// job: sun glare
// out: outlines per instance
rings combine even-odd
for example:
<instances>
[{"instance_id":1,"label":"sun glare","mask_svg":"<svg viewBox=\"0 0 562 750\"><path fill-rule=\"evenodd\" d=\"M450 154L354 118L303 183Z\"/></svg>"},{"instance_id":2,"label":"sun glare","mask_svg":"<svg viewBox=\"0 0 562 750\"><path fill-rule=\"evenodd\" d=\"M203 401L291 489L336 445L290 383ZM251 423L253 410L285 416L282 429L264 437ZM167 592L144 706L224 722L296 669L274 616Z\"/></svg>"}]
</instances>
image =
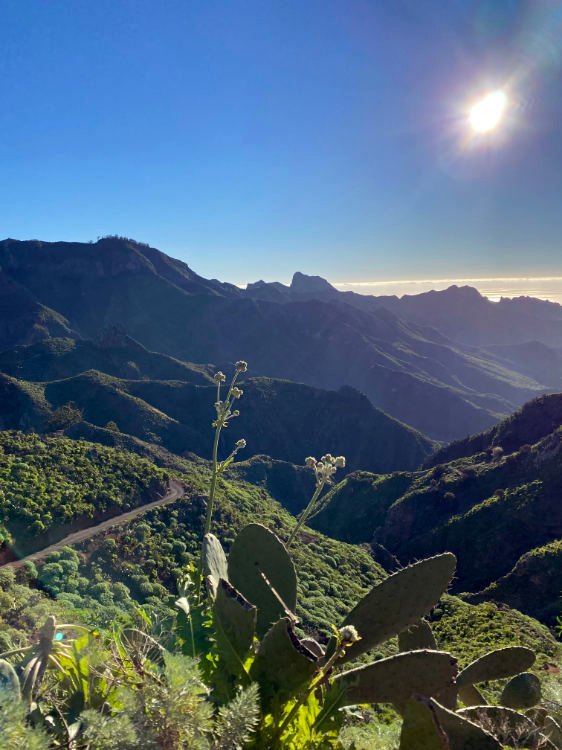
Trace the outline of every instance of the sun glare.
<instances>
[{"instance_id":1,"label":"sun glare","mask_svg":"<svg viewBox=\"0 0 562 750\"><path fill-rule=\"evenodd\" d=\"M470 124L473 130L477 133L486 133L494 130L500 123L504 114L507 103L507 99L506 94L502 91L498 90L489 93L471 107L469 113Z\"/></svg>"}]
</instances>

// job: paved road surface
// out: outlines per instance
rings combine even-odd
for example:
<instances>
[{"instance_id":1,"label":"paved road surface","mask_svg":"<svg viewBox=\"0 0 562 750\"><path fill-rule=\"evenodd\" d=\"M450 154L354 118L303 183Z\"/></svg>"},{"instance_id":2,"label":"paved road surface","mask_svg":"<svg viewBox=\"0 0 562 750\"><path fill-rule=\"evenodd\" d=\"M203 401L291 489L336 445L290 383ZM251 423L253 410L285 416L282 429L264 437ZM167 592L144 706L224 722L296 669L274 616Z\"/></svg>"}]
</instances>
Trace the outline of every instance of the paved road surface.
<instances>
[{"instance_id":1,"label":"paved road surface","mask_svg":"<svg viewBox=\"0 0 562 750\"><path fill-rule=\"evenodd\" d=\"M166 494L154 501L104 521L98 524L70 534L54 544L18 560L6 563L0 567L8 567L17 568L22 567L26 561L36 561L46 557L51 553L69 545L77 544L111 528L124 524L149 511L161 506L165 506L175 502L185 494L185 490L182 484L175 480L170 480Z\"/></svg>"}]
</instances>

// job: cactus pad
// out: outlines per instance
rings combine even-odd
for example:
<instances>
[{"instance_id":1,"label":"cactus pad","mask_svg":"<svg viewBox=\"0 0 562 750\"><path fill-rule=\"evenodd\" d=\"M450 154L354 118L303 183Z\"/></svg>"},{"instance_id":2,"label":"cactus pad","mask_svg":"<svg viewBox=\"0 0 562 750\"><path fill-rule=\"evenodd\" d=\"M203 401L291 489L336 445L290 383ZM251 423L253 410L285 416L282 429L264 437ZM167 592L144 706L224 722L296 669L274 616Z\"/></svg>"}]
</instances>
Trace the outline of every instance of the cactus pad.
<instances>
[{"instance_id":1,"label":"cactus pad","mask_svg":"<svg viewBox=\"0 0 562 750\"><path fill-rule=\"evenodd\" d=\"M541 684L539 679L532 673L524 672L512 678L509 683L505 686L500 699L500 705L515 709L527 709L536 706L541 700Z\"/></svg>"},{"instance_id":2,"label":"cactus pad","mask_svg":"<svg viewBox=\"0 0 562 750\"><path fill-rule=\"evenodd\" d=\"M437 644L433 632L429 623L425 620L421 620L420 622L403 631L399 636L399 649L403 652L422 649L437 650Z\"/></svg>"},{"instance_id":3,"label":"cactus pad","mask_svg":"<svg viewBox=\"0 0 562 750\"><path fill-rule=\"evenodd\" d=\"M457 680L458 688L486 681L511 677L531 667L536 659L533 651L524 647L507 647L489 652L471 663L461 672Z\"/></svg>"},{"instance_id":4,"label":"cactus pad","mask_svg":"<svg viewBox=\"0 0 562 750\"><path fill-rule=\"evenodd\" d=\"M309 637L301 639L301 644L314 654L319 660L323 659L325 655L325 651L321 644L313 638Z\"/></svg>"},{"instance_id":5,"label":"cactus pad","mask_svg":"<svg viewBox=\"0 0 562 750\"><path fill-rule=\"evenodd\" d=\"M260 643L259 649L250 671L251 677L258 682L260 689L260 697L265 708L275 702L280 704L295 695L314 675L318 667L317 657L303 645L294 632L291 622L288 618L283 618L272 626Z\"/></svg>"},{"instance_id":6,"label":"cactus pad","mask_svg":"<svg viewBox=\"0 0 562 750\"><path fill-rule=\"evenodd\" d=\"M456 660L447 652L420 650L398 654L340 674L335 678L334 683L345 691L342 705L351 705L367 703L404 703L414 695L432 696L437 694L453 684L458 672Z\"/></svg>"},{"instance_id":7,"label":"cactus pad","mask_svg":"<svg viewBox=\"0 0 562 750\"><path fill-rule=\"evenodd\" d=\"M562 729L558 722L554 718L548 715L544 719L541 729L542 734L559 750L562 750Z\"/></svg>"},{"instance_id":8,"label":"cactus pad","mask_svg":"<svg viewBox=\"0 0 562 750\"><path fill-rule=\"evenodd\" d=\"M213 606L213 621L218 649L229 671L235 674L241 674L244 669L243 665L251 648L255 631L256 617L256 607L251 604L224 579L220 579L216 591L216 596Z\"/></svg>"},{"instance_id":9,"label":"cactus pad","mask_svg":"<svg viewBox=\"0 0 562 750\"><path fill-rule=\"evenodd\" d=\"M477 723L497 738L502 745L513 748L530 747L539 747L550 750L554 750L555 746L544 736L533 722L526 716L511 709L500 706L482 706L463 709L457 713L461 716Z\"/></svg>"},{"instance_id":10,"label":"cactus pad","mask_svg":"<svg viewBox=\"0 0 562 750\"><path fill-rule=\"evenodd\" d=\"M464 716L460 713L451 711L439 705L436 701L430 700L431 709L435 712L437 722L448 738L448 750L500 750L502 746L498 740L492 733L475 722L468 716Z\"/></svg>"},{"instance_id":11,"label":"cactus pad","mask_svg":"<svg viewBox=\"0 0 562 750\"><path fill-rule=\"evenodd\" d=\"M400 743L400 750L502 750L500 743L490 734L474 723L445 708L432 699L421 701L410 701L405 707Z\"/></svg>"},{"instance_id":12,"label":"cactus pad","mask_svg":"<svg viewBox=\"0 0 562 750\"><path fill-rule=\"evenodd\" d=\"M231 548L228 559L229 580L244 597L258 608L256 630L259 636L263 636L271 625L286 613L285 606L291 613L295 611L297 596L297 581L294 566L284 546L278 537L261 524L248 524L237 536Z\"/></svg>"},{"instance_id":13,"label":"cactus pad","mask_svg":"<svg viewBox=\"0 0 562 750\"><path fill-rule=\"evenodd\" d=\"M466 685L458 690L458 696L462 702L466 707L481 706L487 705L487 701L477 688L473 685Z\"/></svg>"},{"instance_id":14,"label":"cactus pad","mask_svg":"<svg viewBox=\"0 0 562 750\"><path fill-rule=\"evenodd\" d=\"M448 587L454 574L456 559L450 552L420 561L393 574L372 589L345 618L343 625L352 624L358 631L362 639L350 647L341 661L349 661L416 623L434 607Z\"/></svg>"},{"instance_id":15,"label":"cactus pad","mask_svg":"<svg viewBox=\"0 0 562 750\"><path fill-rule=\"evenodd\" d=\"M207 580L212 598L216 596L217 587L220 579L228 580L228 568L226 556L219 540L215 535L209 533L204 536L202 550L203 568L206 580Z\"/></svg>"}]
</instances>

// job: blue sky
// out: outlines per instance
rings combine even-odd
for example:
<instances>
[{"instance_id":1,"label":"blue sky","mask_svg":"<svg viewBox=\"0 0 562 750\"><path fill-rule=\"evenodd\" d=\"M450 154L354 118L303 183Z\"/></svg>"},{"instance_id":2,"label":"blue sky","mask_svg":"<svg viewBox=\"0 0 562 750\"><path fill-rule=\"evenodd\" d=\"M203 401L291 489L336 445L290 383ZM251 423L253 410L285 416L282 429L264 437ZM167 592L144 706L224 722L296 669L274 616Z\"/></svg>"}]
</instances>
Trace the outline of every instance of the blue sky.
<instances>
[{"instance_id":1,"label":"blue sky","mask_svg":"<svg viewBox=\"0 0 562 750\"><path fill-rule=\"evenodd\" d=\"M562 274L562 3L549 0L387 0L212 0L0 0L0 236L53 240L87 240L114 232L146 241L186 261L200 273L240 283L259 278L287 280L296 269L338 281ZM499 86L509 91L510 110L504 127L477 142L468 136L466 109L475 96Z\"/></svg>"}]
</instances>

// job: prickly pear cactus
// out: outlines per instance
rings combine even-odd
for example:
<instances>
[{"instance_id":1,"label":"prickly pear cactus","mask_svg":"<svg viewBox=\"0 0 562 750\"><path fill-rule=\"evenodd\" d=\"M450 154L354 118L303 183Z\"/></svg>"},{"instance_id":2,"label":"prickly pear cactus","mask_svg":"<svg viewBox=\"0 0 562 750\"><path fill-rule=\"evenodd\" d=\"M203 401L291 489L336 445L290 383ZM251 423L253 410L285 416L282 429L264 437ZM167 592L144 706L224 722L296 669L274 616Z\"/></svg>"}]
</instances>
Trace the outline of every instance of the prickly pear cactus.
<instances>
[{"instance_id":1,"label":"prickly pear cactus","mask_svg":"<svg viewBox=\"0 0 562 750\"><path fill-rule=\"evenodd\" d=\"M409 566L393 574L372 589L345 618L343 625L354 625L362 638L346 651L343 661L347 661L356 657L420 621L437 603L450 584L455 571L456 559L452 553L444 553Z\"/></svg>"},{"instance_id":2,"label":"prickly pear cactus","mask_svg":"<svg viewBox=\"0 0 562 750\"><path fill-rule=\"evenodd\" d=\"M249 601L257 607L256 633L263 637L273 623L286 614L286 610L295 612L297 597L297 580L294 566L283 544L276 535L260 524L248 524L237 536L230 550L228 561L229 582Z\"/></svg>"},{"instance_id":3,"label":"prickly pear cactus","mask_svg":"<svg viewBox=\"0 0 562 750\"><path fill-rule=\"evenodd\" d=\"M458 688L476 684L487 681L511 677L530 668L536 659L533 651L524 647L508 647L489 652L471 663L460 673L457 682Z\"/></svg>"},{"instance_id":4,"label":"prickly pear cactus","mask_svg":"<svg viewBox=\"0 0 562 750\"><path fill-rule=\"evenodd\" d=\"M458 696L464 705L465 707L478 706L482 706L488 703L480 691L473 685L466 685L458 690Z\"/></svg>"},{"instance_id":5,"label":"prickly pear cactus","mask_svg":"<svg viewBox=\"0 0 562 750\"><path fill-rule=\"evenodd\" d=\"M399 649L403 652L422 649L437 650L437 644L430 624L425 620L421 620L420 622L403 631L399 636Z\"/></svg>"},{"instance_id":6,"label":"prickly pear cactus","mask_svg":"<svg viewBox=\"0 0 562 750\"><path fill-rule=\"evenodd\" d=\"M546 750L555 750L555 745L543 735L538 727L526 716L511 709L500 706L483 706L463 709L458 712L459 715L478 724L496 737L502 745L512 748L540 748Z\"/></svg>"},{"instance_id":7,"label":"prickly pear cactus","mask_svg":"<svg viewBox=\"0 0 562 750\"><path fill-rule=\"evenodd\" d=\"M414 695L434 696L453 685L458 672L457 662L446 652L422 650L401 653L337 675L333 683L344 691L342 706L369 703L390 703L399 704L407 701Z\"/></svg>"},{"instance_id":8,"label":"prickly pear cactus","mask_svg":"<svg viewBox=\"0 0 562 750\"><path fill-rule=\"evenodd\" d=\"M541 684L539 679L532 673L524 672L512 678L505 687L501 695L500 701L500 705L514 709L528 709L537 705L541 700Z\"/></svg>"},{"instance_id":9,"label":"prickly pear cactus","mask_svg":"<svg viewBox=\"0 0 562 750\"><path fill-rule=\"evenodd\" d=\"M261 642L250 672L252 678L258 682L262 704L266 709L273 703L281 704L288 699L294 696L311 678L316 672L318 665L318 659L311 651L304 646L295 633L291 621L287 618L283 618L272 626Z\"/></svg>"},{"instance_id":10,"label":"prickly pear cactus","mask_svg":"<svg viewBox=\"0 0 562 750\"><path fill-rule=\"evenodd\" d=\"M257 613L255 606L250 603L225 580L220 578L216 591L216 595L213 605L213 620L217 647L228 670L235 675L244 673L244 663L249 653L254 637Z\"/></svg>"},{"instance_id":11,"label":"prickly pear cactus","mask_svg":"<svg viewBox=\"0 0 562 750\"><path fill-rule=\"evenodd\" d=\"M400 750L502 750L502 746L494 736L473 722L446 708L433 699L418 701L414 700L407 703L403 711L403 722L400 741Z\"/></svg>"},{"instance_id":12,"label":"prickly pear cactus","mask_svg":"<svg viewBox=\"0 0 562 750\"><path fill-rule=\"evenodd\" d=\"M226 556L221 543L215 535L209 533L204 536L202 549L203 569L204 573L210 592L212 598L215 597L220 578L228 581L228 566Z\"/></svg>"}]
</instances>

